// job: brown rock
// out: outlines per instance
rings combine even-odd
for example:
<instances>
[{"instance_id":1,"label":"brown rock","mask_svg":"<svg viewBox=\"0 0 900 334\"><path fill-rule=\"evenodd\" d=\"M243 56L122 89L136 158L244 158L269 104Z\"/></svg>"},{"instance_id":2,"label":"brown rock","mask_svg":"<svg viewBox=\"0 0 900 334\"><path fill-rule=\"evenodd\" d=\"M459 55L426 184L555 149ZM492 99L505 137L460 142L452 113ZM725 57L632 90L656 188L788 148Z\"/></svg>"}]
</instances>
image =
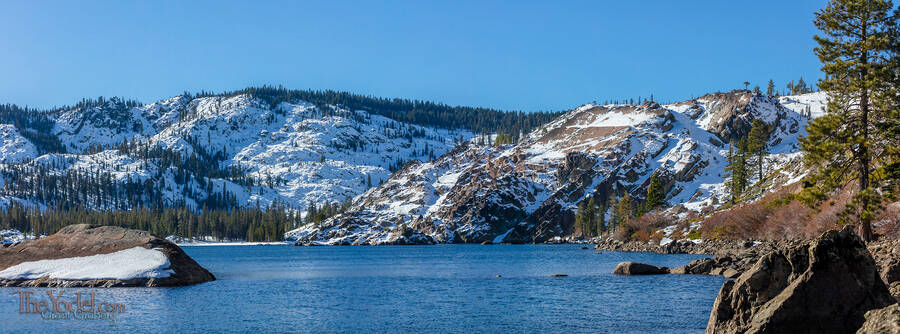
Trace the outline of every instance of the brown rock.
<instances>
[{"instance_id":1,"label":"brown rock","mask_svg":"<svg viewBox=\"0 0 900 334\"><path fill-rule=\"evenodd\" d=\"M818 238L797 246L774 251L763 257L749 270L741 275L734 281L727 281L722 287L713 307L706 333L853 333L863 325L865 311L886 307L895 302L880 277L874 261L861 240L849 227L841 231L828 231Z\"/></svg>"},{"instance_id":2,"label":"brown rock","mask_svg":"<svg viewBox=\"0 0 900 334\"><path fill-rule=\"evenodd\" d=\"M619 263L612 273L620 275L644 275L665 274L669 273L668 268L662 267L657 267L652 265L640 263L632 262L631 261Z\"/></svg>"},{"instance_id":3,"label":"brown rock","mask_svg":"<svg viewBox=\"0 0 900 334\"><path fill-rule=\"evenodd\" d=\"M47 277L34 280L7 280L0 278L0 286L41 286L64 287L106 287L129 286L177 286L190 285L215 280L214 276L188 256L183 250L172 242L143 231L111 226L93 226L85 224L69 225L53 235L35 240L28 240L0 249L0 271L23 262L107 254L136 247L141 247L158 250L166 255L171 265L168 269L174 270L174 274L168 277L155 279L141 278L129 280L60 280Z\"/></svg>"},{"instance_id":4,"label":"brown rock","mask_svg":"<svg viewBox=\"0 0 900 334\"><path fill-rule=\"evenodd\" d=\"M860 334L900 334L900 304L894 304L885 308L868 311L865 315L865 321L860 329L855 333Z\"/></svg>"}]
</instances>

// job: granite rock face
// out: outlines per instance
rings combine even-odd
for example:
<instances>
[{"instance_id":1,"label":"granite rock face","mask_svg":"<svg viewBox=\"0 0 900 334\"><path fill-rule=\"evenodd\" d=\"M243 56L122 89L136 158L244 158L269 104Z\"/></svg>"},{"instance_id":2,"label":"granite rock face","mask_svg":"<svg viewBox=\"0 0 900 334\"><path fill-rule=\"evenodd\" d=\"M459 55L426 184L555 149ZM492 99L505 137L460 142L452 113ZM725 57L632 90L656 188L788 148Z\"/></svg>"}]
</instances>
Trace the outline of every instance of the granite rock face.
<instances>
[{"instance_id":1,"label":"granite rock face","mask_svg":"<svg viewBox=\"0 0 900 334\"><path fill-rule=\"evenodd\" d=\"M857 332L857 334L900 334L900 304L895 304L888 307L869 311L865 315L865 321L862 326Z\"/></svg>"},{"instance_id":2,"label":"granite rock face","mask_svg":"<svg viewBox=\"0 0 900 334\"><path fill-rule=\"evenodd\" d=\"M879 268L879 272L883 280L888 286L893 296L900 301L900 239L886 239L886 238L868 244L868 248Z\"/></svg>"},{"instance_id":3,"label":"granite rock face","mask_svg":"<svg viewBox=\"0 0 900 334\"><path fill-rule=\"evenodd\" d=\"M883 308L895 303L880 275L874 260L859 237L849 227L841 231L828 231L818 238L797 246L774 251L764 256L736 280L725 282L712 309L706 333L853 333L863 325L865 313L870 310Z\"/></svg>"},{"instance_id":4,"label":"granite rock face","mask_svg":"<svg viewBox=\"0 0 900 334\"><path fill-rule=\"evenodd\" d=\"M0 271L25 262L81 257L112 253L136 247L158 250L166 256L170 265L167 269L173 272L169 277L151 278L134 278L125 280L113 279L68 280L45 277L37 279L0 279L0 286L47 287L114 287L137 286L154 287L191 285L215 280L214 276L191 258L179 247L172 242L143 231L111 226L93 226L85 224L69 225L51 236L35 240L28 240L0 247Z\"/></svg>"}]
</instances>

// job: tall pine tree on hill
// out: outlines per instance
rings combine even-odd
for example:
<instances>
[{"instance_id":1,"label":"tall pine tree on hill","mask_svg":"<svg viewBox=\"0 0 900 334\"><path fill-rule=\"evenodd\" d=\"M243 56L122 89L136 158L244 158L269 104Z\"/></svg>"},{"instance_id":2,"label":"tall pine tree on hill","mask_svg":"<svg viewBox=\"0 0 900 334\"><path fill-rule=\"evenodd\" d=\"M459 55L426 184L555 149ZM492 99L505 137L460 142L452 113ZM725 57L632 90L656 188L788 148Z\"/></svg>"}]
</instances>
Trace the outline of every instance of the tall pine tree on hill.
<instances>
[{"instance_id":1,"label":"tall pine tree on hill","mask_svg":"<svg viewBox=\"0 0 900 334\"><path fill-rule=\"evenodd\" d=\"M747 149L755 159L755 168L758 173L758 181L762 181L764 174L764 160L768 153L769 132L766 123L759 119L754 119L752 122L752 127L748 137L748 147Z\"/></svg>"},{"instance_id":2,"label":"tall pine tree on hill","mask_svg":"<svg viewBox=\"0 0 900 334\"><path fill-rule=\"evenodd\" d=\"M884 193L880 186L883 179L879 169L891 164L889 151L898 141L888 130L900 122L896 116L898 31L898 14L890 0L833 0L816 14L815 23L822 34L814 37L819 46L814 49L822 64L825 77L818 83L821 89L831 94L824 116L811 121L807 127L808 136L801 139L806 165L819 169L813 180L816 186L807 189L804 196L809 200L824 200L826 193L846 185L851 181L857 182L858 191L845 213L846 222L858 224L860 234L867 242L873 238L871 221L879 209Z\"/></svg>"}]
</instances>

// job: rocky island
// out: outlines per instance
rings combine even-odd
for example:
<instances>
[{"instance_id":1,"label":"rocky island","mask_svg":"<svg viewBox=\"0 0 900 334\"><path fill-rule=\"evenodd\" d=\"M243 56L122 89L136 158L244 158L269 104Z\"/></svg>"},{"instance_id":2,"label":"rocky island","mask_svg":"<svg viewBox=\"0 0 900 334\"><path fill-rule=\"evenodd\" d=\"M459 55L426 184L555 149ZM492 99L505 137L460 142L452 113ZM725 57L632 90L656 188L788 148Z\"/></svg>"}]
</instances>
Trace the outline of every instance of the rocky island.
<instances>
[{"instance_id":1,"label":"rocky island","mask_svg":"<svg viewBox=\"0 0 900 334\"><path fill-rule=\"evenodd\" d=\"M93 226L85 224L67 226L51 236L35 240L27 240L12 244L6 244L0 247L0 286L43 287L159 287L191 285L215 280L214 276L191 258L178 246L167 240L143 231L111 226Z\"/></svg>"}]
</instances>

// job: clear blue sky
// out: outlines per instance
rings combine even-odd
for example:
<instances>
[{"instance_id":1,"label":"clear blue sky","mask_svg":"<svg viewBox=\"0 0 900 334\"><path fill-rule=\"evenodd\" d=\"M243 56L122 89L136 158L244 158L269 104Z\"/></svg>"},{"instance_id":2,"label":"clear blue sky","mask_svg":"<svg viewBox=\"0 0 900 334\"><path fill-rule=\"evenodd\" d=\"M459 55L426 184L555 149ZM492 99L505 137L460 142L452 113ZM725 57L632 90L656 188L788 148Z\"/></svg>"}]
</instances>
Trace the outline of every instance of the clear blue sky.
<instances>
[{"instance_id":1,"label":"clear blue sky","mask_svg":"<svg viewBox=\"0 0 900 334\"><path fill-rule=\"evenodd\" d=\"M740 88L745 80L764 87L770 77L781 89L789 79L820 77L819 64L813 52L813 15L826 1L458 1L74 1L4 0L0 2L0 102L43 107L74 103L83 97L122 96L150 102L186 91L223 91L264 84L283 85L289 88L335 89L379 96L425 99L456 105L471 105L530 111L568 108L595 100L655 95L658 100L680 100L708 92Z\"/></svg>"}]
</instances>

